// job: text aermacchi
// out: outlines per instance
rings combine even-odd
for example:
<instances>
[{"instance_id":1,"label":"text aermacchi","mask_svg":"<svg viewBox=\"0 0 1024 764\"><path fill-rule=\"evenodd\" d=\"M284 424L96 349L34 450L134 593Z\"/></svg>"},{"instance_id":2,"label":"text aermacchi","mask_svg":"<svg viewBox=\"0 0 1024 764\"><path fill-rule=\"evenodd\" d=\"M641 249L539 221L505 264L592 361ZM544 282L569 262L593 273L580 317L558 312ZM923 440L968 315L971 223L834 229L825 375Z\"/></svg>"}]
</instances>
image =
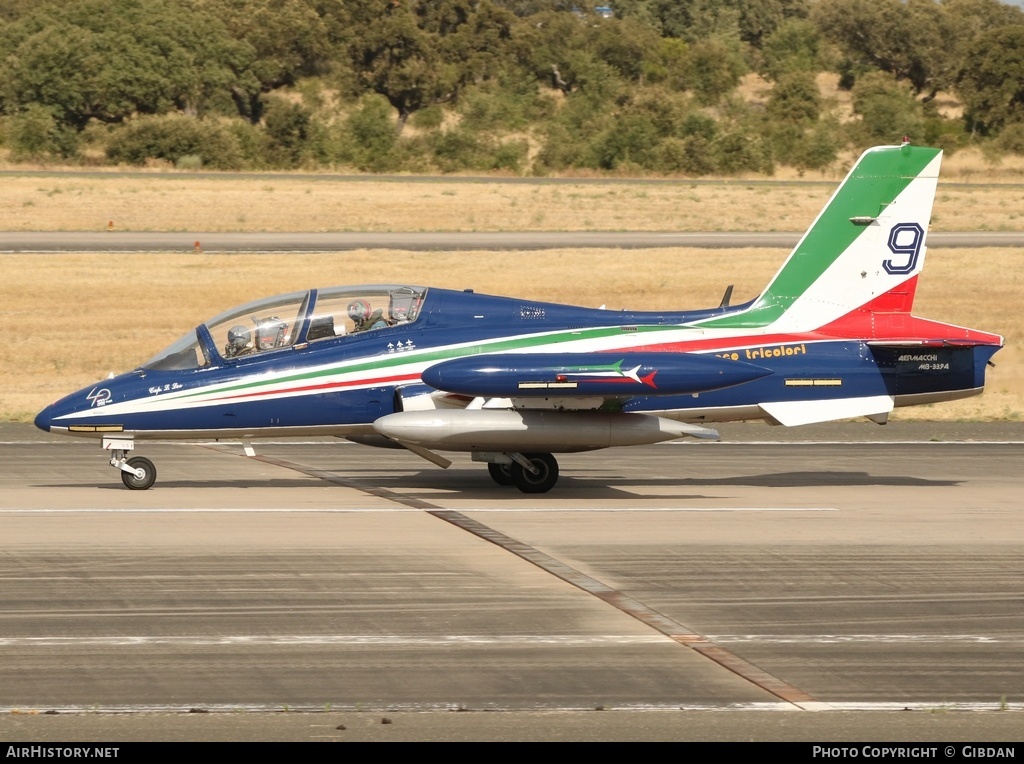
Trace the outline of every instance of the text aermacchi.
<instances>
[{"instance_id":1,"label":"text aermacchi","mask_svg":"<svg viewBox=\"0 0 1024 764\"><path fill-rule=\"evenodd\" d=\"M261 437L329 435L369 446L407 450L443 468L453 463L446 454L462 454L485 464L493 482L529 493L547 492L560 475L556 454L662 442L682 438L717 439L714 423L754 419L786 426L862 417L883 424L896 407L944 402L982 393L991 358L1004 344L1000 335L915 316L912 311L918 280L927 256L927 231L939 174L941 150L904 144L869 149L860 158L760 295L740 304L730 304L731 286L717 307L672 311L595 309L399 283L310 289L257 300L206 320L135 369L71 393L40 412L34 421L43 430L100 440L127 488L146 489L157 479L154 462L132 453L149 439L237 439L245 443Z\"/></svg>"}]
</instances>

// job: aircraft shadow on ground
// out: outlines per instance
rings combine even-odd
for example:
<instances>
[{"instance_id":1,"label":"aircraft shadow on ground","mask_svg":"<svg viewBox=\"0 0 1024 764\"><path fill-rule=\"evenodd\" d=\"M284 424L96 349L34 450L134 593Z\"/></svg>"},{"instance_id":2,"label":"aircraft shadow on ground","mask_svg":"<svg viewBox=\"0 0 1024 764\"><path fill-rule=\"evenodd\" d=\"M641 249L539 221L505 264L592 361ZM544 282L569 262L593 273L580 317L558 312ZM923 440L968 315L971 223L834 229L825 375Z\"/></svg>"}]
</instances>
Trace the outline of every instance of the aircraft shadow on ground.
<instances>
[{"instance_id":1,"label":"aircraft shadow on ground","mask_svg":"<svg viewBox=\"0 0 1024 764\"><path fill-rule=\"evenodd\" d=\"M866 472L814 471L802 471L718 478L687 478L677 482L690 485L742 485L762 487L814 487L833 486L837 487L864 486L941 487L950 487L959 485L964 481L952 480L941 480L895 475L875 475Z\"/></svg>"},{"instance_id":2,"label":"aircraft shadow on ground","mask_svg":"<svg viewBox=\"0 0 1024 764\"><path fill-rule=\"evenodd\" d=\"M867 472L815 471L799 471L723 477L663 477L610 475L562 474L558 485L547 496L558 497L608 499L644 496L643 487L680 488L731 486L801 488L893 486L898 487L951 487L963 484L960 480L934 479L895 475L875 475ZM527 497L513 486L498 486L492 482L484 470L462 470L409 472L400 470L372 475L326 471L337 476L339 486L370 492L381 489L392 490L406 497L427 500L438 493L456 494L465 499L493 499L503 495L510 499ZM332 483L329 479L309 477L257 479L159 479L152 490L183 489L256 489L307 488ZM39 484L39 488L94 488L102 490L126 490L119 481ZM693 499L708 498L705 494L685 493L669 494L659 491L657 497L671 499Z\"/></svg>"},{"instance_id":3,"label":"aircraft shadow on ground","mask_svg":"<svg viewBox=\"0 0 1024 764\"><path fill-rule=\"evenodd\" d=\"M896 475L875 475L867 472L815 471L800 471L710 478L678 477L662 477L595 474L591 475L562 473L558 484L551 492L561 494L569 490L575 492L628 489L628 493L634 495L645 486L664 487L722 486L783 487L830 487L885 486L916 487L950 487L960 485L962 480L933 479ZM395 475L375 475L372 482L379 487L408 488L416 487L460 491L474 488L474 482L488 488L502 488L491 483L486 474L472 470L456 471L450 470L446 472L428 471ZM352 483L371 483L366 477L353 477ZM512 486L512 492L520 493Z\"/></svg>"}]
</instances>

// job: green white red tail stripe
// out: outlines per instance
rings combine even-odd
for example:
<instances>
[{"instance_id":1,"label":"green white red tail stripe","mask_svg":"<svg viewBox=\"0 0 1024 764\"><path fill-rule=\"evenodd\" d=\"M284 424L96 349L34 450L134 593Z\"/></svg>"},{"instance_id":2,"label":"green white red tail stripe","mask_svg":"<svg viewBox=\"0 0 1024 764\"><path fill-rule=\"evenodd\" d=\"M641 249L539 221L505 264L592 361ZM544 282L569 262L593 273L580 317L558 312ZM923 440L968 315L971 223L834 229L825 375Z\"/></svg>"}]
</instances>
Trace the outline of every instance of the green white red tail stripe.
<instances>
[{"instance_id":1,"label":"green white red tail stripe","mask_svg":"<svg viewBox=\"0 0 1024 764\"><path fill-rule=\"evenodd\" d=\"M900 310L910 311L917 276L924 264L925 241L941 160L941 150L905 145L875 148L865 152L760 297L745 311L700 322L701 328L771 328L775 331L809 331L822 327L887 294L901 294Z\"/></svg>"}]
</instances>

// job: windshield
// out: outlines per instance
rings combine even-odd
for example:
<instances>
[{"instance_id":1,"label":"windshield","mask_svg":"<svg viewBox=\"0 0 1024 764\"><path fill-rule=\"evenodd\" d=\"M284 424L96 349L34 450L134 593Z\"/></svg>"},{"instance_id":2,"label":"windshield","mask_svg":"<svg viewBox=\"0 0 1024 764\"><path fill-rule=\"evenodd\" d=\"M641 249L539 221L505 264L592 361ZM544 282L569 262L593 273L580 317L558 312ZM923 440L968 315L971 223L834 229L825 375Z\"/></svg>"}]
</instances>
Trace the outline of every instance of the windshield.
<instances>
[{"instance_id":1,"label":"windshield","mask_svg":"<svg viewBox=\"0 0 1024 764\"><path fill-rule=\"evenodd\" d=\"M169 371L195 369L208 365L210 361L205 350L199 340L195 330L191 330L174 343L141 365L142 369Z\"/></svg>"}]
</instances>

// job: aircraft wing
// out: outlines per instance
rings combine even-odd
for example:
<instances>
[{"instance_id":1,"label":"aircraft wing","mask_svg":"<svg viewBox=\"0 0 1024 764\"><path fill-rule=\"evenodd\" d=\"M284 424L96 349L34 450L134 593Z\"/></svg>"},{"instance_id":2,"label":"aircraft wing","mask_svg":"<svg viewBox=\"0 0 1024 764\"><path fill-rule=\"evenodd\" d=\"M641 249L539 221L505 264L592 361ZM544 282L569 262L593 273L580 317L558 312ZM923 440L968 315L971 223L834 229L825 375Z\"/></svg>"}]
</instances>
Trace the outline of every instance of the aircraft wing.
<instances>
[{"instance_id":1,"label":"aircraft wing","mask_svg":"<svg viewBox=\"0 0 1024 764\"><path fill-rule=\"evenodd\" d=\"M404 410L375 420L374 430L401 446L428 449L507 452L557 451L564 452L653 443L685 437L718 439L716 430L646 414L621 412L623 402L637 396L693 394L742 384L772 374L767 368L710 355L682 353L560 353L484 354L443 361L421 372L422 385L410 390ZM448 408L457 396L465 405L460 409Z\"/></svg>"}]
</instances>

